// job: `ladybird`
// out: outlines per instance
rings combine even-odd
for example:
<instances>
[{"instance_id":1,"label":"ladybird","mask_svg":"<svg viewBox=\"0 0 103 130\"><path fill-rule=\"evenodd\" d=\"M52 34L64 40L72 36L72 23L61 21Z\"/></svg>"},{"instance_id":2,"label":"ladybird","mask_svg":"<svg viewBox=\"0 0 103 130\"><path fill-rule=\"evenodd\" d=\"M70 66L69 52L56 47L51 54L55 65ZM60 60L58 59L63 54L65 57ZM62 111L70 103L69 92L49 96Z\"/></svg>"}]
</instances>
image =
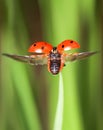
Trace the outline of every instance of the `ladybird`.
<instances>
[{"instance_id":1,"label":"ladybird","mask_svg":"<svg viewBox=\"0 0 103 130\"><path fill-rule=\"evenodd\" d=\"M34 65L47 65L48 71L54 75L58 74L63 68L66 64L68 62L83 59L96 53L98 52L90 52L74 53L66 53L64 52L72 49L80 48L80 46L77 41L71 40L66 40L62 42L56 47L54 47L50 44L46 42L40 41L42 42L36 42L32 44L28 50L31 54L32 55L23 55L25 56L10 54L4 53L2 54L13 59L19 61L27 63Z\"/></svg>"}]
</instances>

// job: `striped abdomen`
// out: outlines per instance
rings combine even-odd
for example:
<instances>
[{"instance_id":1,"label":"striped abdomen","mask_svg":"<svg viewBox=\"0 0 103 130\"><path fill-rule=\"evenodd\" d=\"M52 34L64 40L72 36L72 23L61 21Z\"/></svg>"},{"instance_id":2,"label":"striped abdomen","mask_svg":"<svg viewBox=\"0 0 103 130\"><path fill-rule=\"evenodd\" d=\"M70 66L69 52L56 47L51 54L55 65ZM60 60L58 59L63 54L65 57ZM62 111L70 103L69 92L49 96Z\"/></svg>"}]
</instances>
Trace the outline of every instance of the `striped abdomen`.
<instances>
[{"instance_id":1,"label":"striped abdomen","mask_svg":"<svg viewBox=\"0 0 103 130\"><path fill-rule=\"evenodd\" d=\"M48 64L48 68L49 72L50 72L54 75L58 74L63 66L63 63L61 61L61 54L60 54L57 52L51 52L49 56Z\"/></svg>"},{"instance_id":2,"label":"striped abdomen","mask_svg":"<svg viewBox=\"0 0 103 130\"><path fill-rule=\"evenodd\" d=\"M49 69L52 74L54 74L54 75L59 73L61 65L61 60L50 60Z\"/></svg>"}]
</instances>

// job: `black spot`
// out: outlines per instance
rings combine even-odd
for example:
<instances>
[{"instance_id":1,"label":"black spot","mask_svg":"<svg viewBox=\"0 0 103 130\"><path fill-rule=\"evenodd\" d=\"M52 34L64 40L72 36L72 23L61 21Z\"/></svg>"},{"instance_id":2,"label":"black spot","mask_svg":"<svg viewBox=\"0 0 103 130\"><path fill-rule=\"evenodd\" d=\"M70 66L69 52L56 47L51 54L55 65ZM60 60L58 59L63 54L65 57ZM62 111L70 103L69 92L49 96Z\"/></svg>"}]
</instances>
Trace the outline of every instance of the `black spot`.
<instances>
[{"instance_id":1,"label":"black spot","mask_svg":"<svg viewBox=\"0 0 103 130\"><path fill-rule=\"evenodd\" d=\"M62 45L62 48L64 48L64 45Z\"/></svg>"},{"instance_id":2,"label":"black spot","mask_svg":"<svg viewBox=\"0 0 103 130\"><path fill-rule=\"evenodd\" d=\"M70 41L70 43L73 43L73 41Z\"/></svg>"},{"instance_id":3,"label":"black spot","mask_svg":"<svg viewBox=\"0 0 103 130\"><path fill-rule=\"evenodd\" d=\"M44 46L42 46L41 48L43 51L44 47Z\"/></svg>"},{"instance_id":4,"label":"black spot","mask_svg":"<svg viewBox=\"0 0 103 130\"><path fill-rule=\"evenodd\" d=\"M36 44L33 45L36 46Z\"/></svg>"}]
</instances>

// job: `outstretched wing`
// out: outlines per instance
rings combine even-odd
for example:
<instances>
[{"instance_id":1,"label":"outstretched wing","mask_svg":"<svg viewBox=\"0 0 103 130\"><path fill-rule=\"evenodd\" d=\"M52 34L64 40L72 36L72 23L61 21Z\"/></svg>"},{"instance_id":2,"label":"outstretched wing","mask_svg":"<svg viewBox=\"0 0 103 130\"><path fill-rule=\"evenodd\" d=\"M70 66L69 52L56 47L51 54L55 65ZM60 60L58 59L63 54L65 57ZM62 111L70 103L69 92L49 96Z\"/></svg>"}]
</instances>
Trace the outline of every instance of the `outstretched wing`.
<instances>
[{"instance_id":1,"label":"outstretched wing","mask_svg":"<svg viewBox=\"0 0 103 130\"><path fill-rule=\"evenodd\" d=\"M24 56L12 54L3 53L3 55L18 61L28 63L32 65L46 65L47 63L47 56L44 56L43 54L39 55L41 54L37 55L36 54L32 55L28 56L29 55L24 55Z\"/></svg>"},{"instance_id":2,"label":"outstretched wing","mask_svg":"<svg viewBox=\"0 0 103 130\"><path fill-rule=\"evenodd\" d=\"M65 62L70 62L83 59L92 55L96 54L98 52L81 52L83 53L79 53L67 54L65 57Z\"/></svg>"}]
</instances>

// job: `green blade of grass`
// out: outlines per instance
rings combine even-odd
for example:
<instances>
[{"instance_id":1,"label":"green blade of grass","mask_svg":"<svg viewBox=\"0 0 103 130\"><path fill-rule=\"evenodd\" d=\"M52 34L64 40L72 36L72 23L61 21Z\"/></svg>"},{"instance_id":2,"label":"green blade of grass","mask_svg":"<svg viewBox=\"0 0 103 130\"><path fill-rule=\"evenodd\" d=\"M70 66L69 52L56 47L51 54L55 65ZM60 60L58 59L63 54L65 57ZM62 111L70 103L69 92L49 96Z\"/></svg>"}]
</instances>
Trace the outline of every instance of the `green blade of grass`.
<instances>
[{"instance_id":1,"label":"green blade of grass","mask_svg":"<svg viewBox=\"0 0 103 130\"><path fill-rule=\"evenodd\" d=\"M62 75L60 72L59 77L59 85L58 98L57 106L56 111L55 117L54 126L53 130L62 130L62 126L63 116L63 106L64 102L63 89L63 82Z\"/></svg>"}]
</instances>

